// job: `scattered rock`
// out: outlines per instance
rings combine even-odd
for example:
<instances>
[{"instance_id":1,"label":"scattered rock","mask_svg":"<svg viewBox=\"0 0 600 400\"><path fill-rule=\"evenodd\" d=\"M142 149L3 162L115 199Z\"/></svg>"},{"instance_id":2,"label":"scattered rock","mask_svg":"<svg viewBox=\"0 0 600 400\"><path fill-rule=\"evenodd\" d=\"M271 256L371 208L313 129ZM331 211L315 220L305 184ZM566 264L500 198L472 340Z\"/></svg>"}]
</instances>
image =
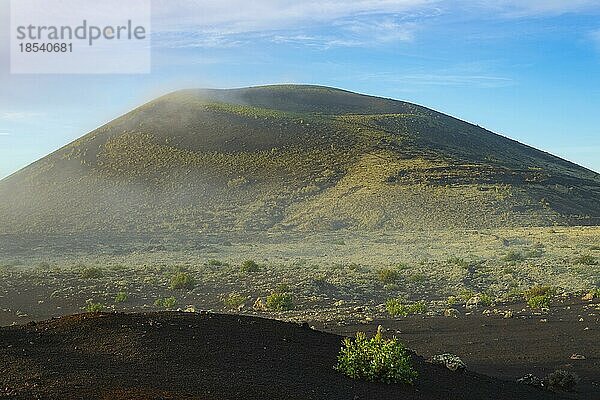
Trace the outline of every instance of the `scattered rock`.
<instances>
[{"instance_id":1,"label":"scattered rock","mask_svg":"<svg viewBox=\"0 0 600 400\"><path fill-rule=\"evenodd\" d=\"M575 360L585 360L586 358L585 356L580 354L575 353L571 355L570 359Z\"/></svg>"},{"instance_id":2,"label":"scattered rock","mask_svg":"<svg viewBox=\"0 0 600 400\"><path fill-rule=\"evenodd\" d=\"M480 298L479 296L472 296L466 303L466 305L465 305L467 309L473 309L478 307L479 306Z\"/></svg>"},{"instance_id":3,"label":"scattered rock","mask_svg":"<svg viewBox=\"0 0 600 400\"><path fill-rule=\"evenodd\" d=\"M265 304L263 300L259 297L260 298L257 298L253 305L253 309L257 311L266 311L267 309Z\"/></svg>"},{"instance_id":4,"label":"scattered rock","mask_svg":"<svg viewBox=\"0 0 600 400\"><path fill-rule=\"evenodd\" d=\"M449 317L458 318L458 317L460 314L460 313L457 309L453 308L449 308L445 310L444 311L444 315L445 317Z\"/></svg>"},{"instance_id":5,"label":"scattered rock","mask_svg":"<svg viewBox=\"0 0 600 400\"><path fill-rule=\"evenodd\" d=\"M513 318L513 312L510 310L506 311L505 310L503 317L504 318L506 319Z\"/></svg>"},{"instance_id":6,"label":"scattered rock","mask_svg":"<svg viewBox=\"0 0 600 400\"><path fill-rule=\"evenodd\" d=\"M430 362L434 364L446 366L445 367L452 371L461 371L465 369L466 365L458 356L448 353L442 353L444 354L435 355L431 357Z\"/></svg>"},{"instance_id":7,"label":"scattered rock","mask_svg":"<svg viewBox=\"0 0 600 400\"><path fill-rule=\"evenodd\" d=\"M336 301L333 305L336 307L340 307L344 305L345 303L345 301L343 300L340 300Z\"/></svg>"},{"instance_id":8,"label":"scattered rock","mask_svg":"<svg viewBox=\"0 0 600 400\"><path fill-rule=\"evenodd\" d=\"M590 292L588 293L582 297L582 300L586 301L590 301L594 299L594 292Z\"/></svg>"},{"instance_id":9,"label":"scattered rock","mask_svg":"<svg viewBox=\"0 0 600 400\"><path fill-rule=\"evenodd\" d=\"M536 387L540 387L540 388L544 386L544 384L543 380L539 378L532 374L528 374L518 379L517 378L516 382L522 384L528 385Z\"/></svg>"}]
</instances>

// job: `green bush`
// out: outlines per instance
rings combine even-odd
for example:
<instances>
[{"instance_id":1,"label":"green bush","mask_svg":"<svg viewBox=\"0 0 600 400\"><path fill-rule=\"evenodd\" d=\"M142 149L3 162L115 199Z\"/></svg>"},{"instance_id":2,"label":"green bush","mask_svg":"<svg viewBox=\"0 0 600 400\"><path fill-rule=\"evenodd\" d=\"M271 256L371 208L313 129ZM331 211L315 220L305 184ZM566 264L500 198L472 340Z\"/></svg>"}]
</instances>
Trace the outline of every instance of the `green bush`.
<instances>
[{"instance_id":1,"label":"green bush","mask_svg":"<svg viewBox=\"0 0 600 400\"><path fill-rule=\"evenodd\" d=\"M574 260L575 265L576 264L591 265L597 265L598 263L595 257L591 255L582 255L578 257Z\"/></svg>"},{"instance_id":2,"label":"green bush","mask_svg":"<svg viewBox=\"0 0 600 400\"><path fill-rule=\"evenodd\" d=\"M527 300L527 303L532 309L536 309L547 308L550 306L551 296L547 295L542 295L540 296L536 296L532 297Z\"/></svg>"},{"instance_id":3,"label":"green bush","mask_svg":"<svg viewBox=\"0 0 600 400\"><path fill-rule=\"evenodd\" d=\"M95 303L90 299L89 298L86 302L85 311L88 312L100 312L104 310L105 306L101 303Z\"/></svg>"},{"instance_id":4,"label":"green bush","mask_svg":"<svg viewBox=\"0 0 600 400\"><path fill-rule=\"evenodd\" d=\"M479 302L482 306L487 307L493 305L494 301L494 298L489 294L485 293L481 293L480 295L479 293Z\"/></svg>"},{"instance_id":5,"label":"green bush","mask_svg":"<svg viewBox=\"0 0 600 400\"><path fill-rule=\"evenodd\" d=\"M223 300L223 302L226 307L230 309L237 309L243 305L244 305L247 299L247 297L240 294L236 292L232 292L227 295Z\"/></svg>"},{"instance_id":6,"label":"green bush","mask_svg":"<svg viewBox=\"0 0 600 400\"><path fill-rule=\"evenodd\" d=\"M394 283L398 281L400 277L400 275L397 270L389 268L384 268L377 271L377 274L379 281L385 284L389 284Z\"/></svg>"},{"instance_id":7,"label":"green bush","mask_svg":"<svg viewBox=\"0 0 600 400\"><path fill-rule=\"evenodd\" d=\"M502 260L506 262L513 263L513 264L522 261L523 261L527 258L520 252L515 251L511 251L506 254L506 255L502 257Z\"/></svg>"},{"instance_id":8,"label":"green bush","mask_svg":"<svg viewBox=\"0 0 600 400\"><path fill-rule=\"evenodd\" d=\"M189 274L184 272L181 272L174 275L171 279L170 284L170 288L174 290L191 290L195 287L196 283L195 279Z\"/></svg>"},{"instance_id":9,"label":"green bush","mask_svg":"<svg viewBox=\"0 0 600 400\"><path fill-rule=\"evenodd\" d=\"M425 302L421 301L413 303L406 304L402 299L397 298L387 300L385 305L388 313L392 316L405 316L416 314L421 314L427 312L427 306Z\"/></svg>"},{"instance_id":10,"label":"green bush","mask_svg":"<svg viewBox=\"0 0 600 400\"><path fill-rule=\"evenodd\" d=\"M177 303L177 299L175 297L171 296L172 297L155 299L154 306L163 308L168 309L174 308Z\"/></svg>"},{"instance_id":11,"label":"green bush","mask_svg":"<svg viewBox=\"0 0 600 400\"><path fill-rule=\"evenodd\" d=\"M523 292L523 295L526 301L528 301L533 298L535 297L546 296L551 296L555 293L555 289L550 286L536 285L528 289Z\"/></svg>"},{"instance_id":12,"label":"green bush","mask_svg":"<svg viewBox=\"0 0 600 400\"><path fill-rule=\"evenodd\" d=\"M253 260L247 260L242 263L240 270L243 273L253 273L258 272L260 268L258 264Z\"/></svg>"},{"instance_id":13,"label":"green bush","mask_svg":"<svg viewBox=\"0 0 600 400\"><path fill-rule=\"evenodd\" d=\"M81 277L84 279L94 279L101 278L103 275L103 271L101 268L95 267L85 267L80 273Z\"/></svg>"},{"instance_id":14,"label":"green bush","mask_svg":"<svg viewBox=\"0 0 600 400\"><path fill-rule=\"evenodd\" d=\"M395 338L384 340L379 329L375 337L368 339L364 333L358 332L354 341L348 338L344 339L342 347L338 355L338 362L334 368L351 378L388 383L401 383L412 384L418 375L412 366L411 358L404 345Z\"/></svg>"},{"instance_id":15,"label":"green bush","mask_svg":"<svg viewBox=\"0 0 600 400\"><path fill-rule=\"evenodd\" d=\"M114 299L115 304L116 303L121 303L127 301L128 297L128 294L125 292L118 292Z\"/></svg>"},{"instance_id":16,"label":"green bush","mask_svg":"<svg viewBox=\"0 0 600 400\"><path fill-rule=\"evenodd\" d=\"M266 306L269 310L276 311L283 311L290 310L294 308L293 299L292 295L289 293L285 293L275 292L266 297Z\"/></svg>"},{"instance_id":17,"label":"green bush","mask_svg":"<svg viewBox=\"0 0 600 400\"><path fill-rule=\"evenodd\" d=\"M466 269L469 267L469 262L468 262L462 258L456 257L450 257L447 261L448 264L453 264Z\"/></svg>"}]
</instances>

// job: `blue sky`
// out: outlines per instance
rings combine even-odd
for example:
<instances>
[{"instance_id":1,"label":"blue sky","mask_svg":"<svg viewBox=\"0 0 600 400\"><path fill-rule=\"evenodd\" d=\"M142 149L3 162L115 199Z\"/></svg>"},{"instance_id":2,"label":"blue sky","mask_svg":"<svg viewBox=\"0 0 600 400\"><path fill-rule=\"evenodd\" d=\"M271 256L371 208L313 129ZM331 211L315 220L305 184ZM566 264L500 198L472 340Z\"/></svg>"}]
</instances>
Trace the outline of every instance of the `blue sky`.
<instances>
[{"instance_id":1,"label":"blue sky","mask_svg":"<svg viewBox=\"0 0 600 400\"><path fill-rule=\"evenodd\" d=\"M169 91L192 87L224 88L277 83L307 83L333 86L359 92L415 102L480 125L496 132L555 154L600 172L600 2L593 0L515 0L499 1L477 0L362 0L352 1L316 0L296 1L268 0L251 2L238 0L153 0L152 73L139 75L11 75L9 71L8 37L9 15L8 0L0 0L0 177L6 176L78 137L141 104Z\"/></svg>"}]
</instances>

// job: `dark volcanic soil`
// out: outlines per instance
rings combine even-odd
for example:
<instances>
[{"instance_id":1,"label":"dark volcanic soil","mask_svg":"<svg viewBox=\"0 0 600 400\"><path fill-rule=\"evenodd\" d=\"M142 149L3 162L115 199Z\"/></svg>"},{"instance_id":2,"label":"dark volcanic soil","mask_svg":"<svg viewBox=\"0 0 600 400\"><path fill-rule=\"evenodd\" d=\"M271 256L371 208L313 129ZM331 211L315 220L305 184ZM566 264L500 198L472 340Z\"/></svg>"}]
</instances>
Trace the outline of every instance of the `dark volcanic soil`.
<instances>
[{"instance_id":1,"label":"dark volcanic soil","mask_svg":"<svg viewBox=\"0 0 600 400\"><path fill-rule=\"evenodd\" d=\"M38 323L0 328L0 398L31 399L241 399L456 399L556 399L577 397L555 394L470 372L457 373L426 363L419 357L413 357L420 376L414 386L376 384L348 379L332 369L340 346L341 336L315 331L297 324L243 316L211 314L165 313L142 314L84 314Z\"/></svg>"},{"instance_id":2,"label":"dark volcanic soil","mask_svg":"<svg viewBox=\"0 0 600 400\"><path fill-rule=\"evenodd\" d=\"M487 316L477 309L469 315L462 315L458 318L413 316L407 318L376 320L369 324L326 325L315 323L317 329L350 336L358 330L373 334L377 331L377 326L382 325L387 331L388 336L395 335L410 348L425 357L445 352L456 354L467 364L468 368L476 372L512 381L529 373L542 377L558 369L575 372L581 379L576 388L575 399L600 400L600 315L597 299L592 302L571 298L555 302L546 314L529 311L516 313L514 318L504 319L502 315L491 314ZM527 308L525 304L499 305L499 309L523 310ZM572 354L582 354L586 359L571 359Z\"/></svg>"}]
</instances>

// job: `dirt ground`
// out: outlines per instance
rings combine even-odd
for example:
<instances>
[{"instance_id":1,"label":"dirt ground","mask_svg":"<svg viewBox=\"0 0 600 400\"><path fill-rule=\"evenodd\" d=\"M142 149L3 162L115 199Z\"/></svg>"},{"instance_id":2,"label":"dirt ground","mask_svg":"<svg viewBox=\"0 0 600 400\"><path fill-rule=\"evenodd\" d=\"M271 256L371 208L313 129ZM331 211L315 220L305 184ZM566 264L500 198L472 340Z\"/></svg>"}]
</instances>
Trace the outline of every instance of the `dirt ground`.
<instances>
[{"instance_id":1,"label":"dirt ground","mask_svg":"<svg viewBox=\"0 0 600 400\"><path fill-rule=\"evenodd\" d=\"M577 394L553 393L471 372L457 373L426 362L420 357L412 357L420 376L414 385L390 385L350 380L333 369L342 337L310 329L307 325L243 316L202 313L183 313L163 312L140 314L85 314L18 326L0 328L0 398L23 399L342 399L478 399L541 399L584 398Z\"/></svg>"},{"instance_id":2,"label":"dirt ground","mask_svg":"<svg viewBox=\"0 0 600 400\"><path fill-rule=\"evenodd\" d=\"M411 316L399 319L375 320L367 324L350 323L346 325L315 323L316 328L349 336L358 330L371 333L376 332L378 325L382 325L386 330L388 336L395 335L419 354L426 357L445 352L457 354L473 371L511 381L530 373L542 377L558 369L575 372L581 379L578 385L576 398L593 400L600 399L600 305L598 301L590 302L573 299L568 299L554 305L547 313L526 312L525 305L513 304L502 308L520 309L524 312L506 320L501 313L486 315L479 311L458 318ZM571 359L574 354L582 355L586 359Z\"/></svg>"}]
</instances>

